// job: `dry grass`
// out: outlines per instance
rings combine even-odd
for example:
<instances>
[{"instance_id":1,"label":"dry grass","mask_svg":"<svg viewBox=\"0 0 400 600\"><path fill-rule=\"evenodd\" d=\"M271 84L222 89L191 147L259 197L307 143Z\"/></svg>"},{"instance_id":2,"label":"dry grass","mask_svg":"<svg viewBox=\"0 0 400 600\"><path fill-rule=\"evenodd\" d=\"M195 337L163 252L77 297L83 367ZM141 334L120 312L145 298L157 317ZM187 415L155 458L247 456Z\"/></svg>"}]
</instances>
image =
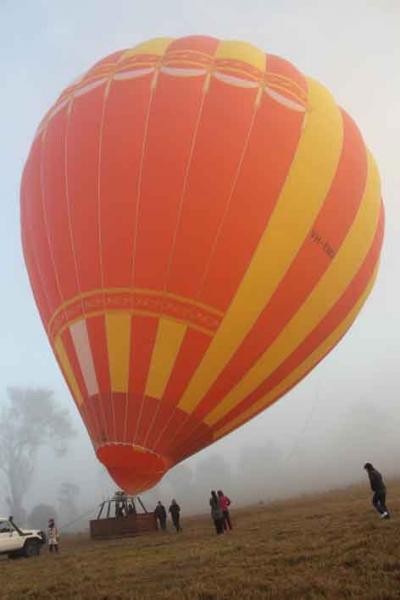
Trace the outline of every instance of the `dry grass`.
<instances>
[{"instance_id":1,"label":"dry grass","mask_svg":"<svg viewBox=\"0 0 400 600\"><path fill-rule=\"evenodd\" d=\"M236 598L243 600L315 600L324 599L385 600L400 599L400 522L395 518L400 512L400 485L391 483L389 504L396 514L392 520L380 521L369 505L369 492L363 487L316 497L311 497L233 512L235 529L231 534L218 537L214 534L209 517L184 521L184 534L155 534L135 539L93 543L82 537L65 539L59 557L46 554L37 559L10 561L5 560L0 563L1 580L0 598L6 600L226 600Z\"/></svg>"}]
</instances>

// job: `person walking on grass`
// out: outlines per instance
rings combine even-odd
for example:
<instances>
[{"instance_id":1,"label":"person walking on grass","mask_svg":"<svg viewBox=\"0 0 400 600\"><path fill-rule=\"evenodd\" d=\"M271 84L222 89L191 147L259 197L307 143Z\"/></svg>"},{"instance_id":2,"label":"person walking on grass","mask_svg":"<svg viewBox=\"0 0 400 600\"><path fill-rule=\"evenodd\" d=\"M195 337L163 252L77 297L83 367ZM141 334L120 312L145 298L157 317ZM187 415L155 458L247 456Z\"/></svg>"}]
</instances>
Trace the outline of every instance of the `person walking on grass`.
<instances>
[{"instance_id":1,"label":"person walking on grass","mask_svg":"<svg viewBox=\"0 0 400 600\"><path fill-rule=\"evenodd\" d=\"M214 490L211 492L211 496L209 502L211 509L211 516L213 520L215 527L217 535L224 534L224 517L219 498Z\"/></svg>"},{"instance_id":2,"label":"person walking on grass","mask_svg":"<svg viewBox=\"0 0 400 600\"><path fill-rule=\"evenodd\" d=\"M232 530L232 524L230 518L229 507L231 503L231 500L225 495L224 494L222 490L220 490L217 492L220 504L223 514L224 521L223 526L224 526L224 530L228 530L226 529Z\"/></svg>"},{"instance_id":3,"label":"person walking on grass","mask_svg":"<svg viewBox=\"0 0 400 600\"><path fill-rule=\"evenodd\" d=\"M386 488L381 473L375 469L371 463L367 462L364 466L364 468L367 472L369 478L371 489L374 492L372 500L373 505L380 515L382 519L390 519L390 514L386 506Z\"/></svg>"},{"instance_id":4,"label":"person walking on grass","mask_svg":"<svg viewBox=\"0 0 400 600\"><path fill-rule=\"evenodd\" d=\"M172 521L175 528L177 532L183 531L180 525L180 507L177 503L175 499L173 499L169 508L169 512L171 515Z\"/></svg>"},{"instance_id":5,"label":"person walking on grass","mask_svg":"<svg viewBox=\"0 0 400 600\"><path fill-rule=\"evenodd\" d=\"M165 531L166 529L167 514L165 508L161 501L158 501L155 511L155 516L159 523L161 531Z\"/></svg>"},{"instance_id":6,"label":"person walking on grass","mask_svg":"<svg viewBox=\"0 0 400 600\"><path fill-rule=\"evenodd\" d=\"M48 538L49 552L59 553L59 533L54 520L52 517L48 522Z\"/></svg>"}]
</instances>

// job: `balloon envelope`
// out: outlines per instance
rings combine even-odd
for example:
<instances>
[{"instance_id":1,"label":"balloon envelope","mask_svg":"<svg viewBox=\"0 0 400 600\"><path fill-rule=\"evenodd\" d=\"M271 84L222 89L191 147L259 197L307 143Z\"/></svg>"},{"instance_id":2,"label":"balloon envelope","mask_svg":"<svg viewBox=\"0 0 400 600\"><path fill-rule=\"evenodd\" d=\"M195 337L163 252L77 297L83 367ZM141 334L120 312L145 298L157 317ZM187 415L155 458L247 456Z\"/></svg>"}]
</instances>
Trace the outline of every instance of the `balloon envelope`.
<instances>
[{"instance_id":1,"label":"balloon envelope","mask_svg":"<svg viewBox=\"0 0 400 600\"><path fill-rule=\"evenodd\" d=\"M355 318L373 285L384 231L378 172L357 128L324 87L300 73L292 64L246 43L194 36L178 39L158 38L104 58L64 91L40 124L25 167L20 191L23 249L33 291L48 338L91 438L98 457L121 488L133 493L152 487L170 467L243 424L279 398L306 375L339 341Z\"/></svg>"}]
</instances>

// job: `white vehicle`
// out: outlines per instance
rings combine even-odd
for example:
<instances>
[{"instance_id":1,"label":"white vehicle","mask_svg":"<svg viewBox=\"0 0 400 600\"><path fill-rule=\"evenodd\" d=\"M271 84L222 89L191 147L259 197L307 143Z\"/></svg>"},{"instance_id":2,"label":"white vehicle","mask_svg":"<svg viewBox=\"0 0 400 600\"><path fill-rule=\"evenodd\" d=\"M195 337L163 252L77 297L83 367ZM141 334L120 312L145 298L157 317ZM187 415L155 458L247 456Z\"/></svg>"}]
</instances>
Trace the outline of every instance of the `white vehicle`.
<instances>
[{"instance_id":1,"label":"white vehicle","mask_svg":"<svg viewBox=\"0 0 400 600\"><path fill-rule=\"evenodd\" d=\"M37 530L22 530L14 523L12 517L6 518L0 516L0 554L7 554L9 558L13 558L20 556L30 557L39 555L42 545L45 543L46 539L44 532Z\"/></svg>"}]
</instances>

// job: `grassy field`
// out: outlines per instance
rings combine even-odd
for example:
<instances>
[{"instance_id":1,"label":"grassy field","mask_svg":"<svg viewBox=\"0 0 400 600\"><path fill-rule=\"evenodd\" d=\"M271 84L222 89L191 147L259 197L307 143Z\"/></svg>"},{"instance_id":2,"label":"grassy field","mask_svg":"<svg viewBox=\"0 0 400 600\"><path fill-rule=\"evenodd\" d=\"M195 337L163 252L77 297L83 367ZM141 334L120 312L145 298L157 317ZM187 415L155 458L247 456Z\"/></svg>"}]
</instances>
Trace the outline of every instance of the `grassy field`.
<instances>
[{"instance_id":1,"label":"grassy field","mask_svg":"<svg viewBox=\"0 0 400 600\"><path fill-rule=\"evenodd\" d=\"M176 600L253 600L268 599L272 600L321 599L387 600L400 599L400 517L400 485L391 483L388 503L394 512L392 520L380 521L371 507L367 487L348 490L240 510L232 511L235 529L232 533L216 537L210 519L206 517L183 520L184 532L178 535L172 532L152 534L146 537L105 542L91 542L84 537L64 538L59 557L45 553L39 558L0 562L0 598L6 600L151 600L155 599Z\"/></svg>"}]
</instances>

